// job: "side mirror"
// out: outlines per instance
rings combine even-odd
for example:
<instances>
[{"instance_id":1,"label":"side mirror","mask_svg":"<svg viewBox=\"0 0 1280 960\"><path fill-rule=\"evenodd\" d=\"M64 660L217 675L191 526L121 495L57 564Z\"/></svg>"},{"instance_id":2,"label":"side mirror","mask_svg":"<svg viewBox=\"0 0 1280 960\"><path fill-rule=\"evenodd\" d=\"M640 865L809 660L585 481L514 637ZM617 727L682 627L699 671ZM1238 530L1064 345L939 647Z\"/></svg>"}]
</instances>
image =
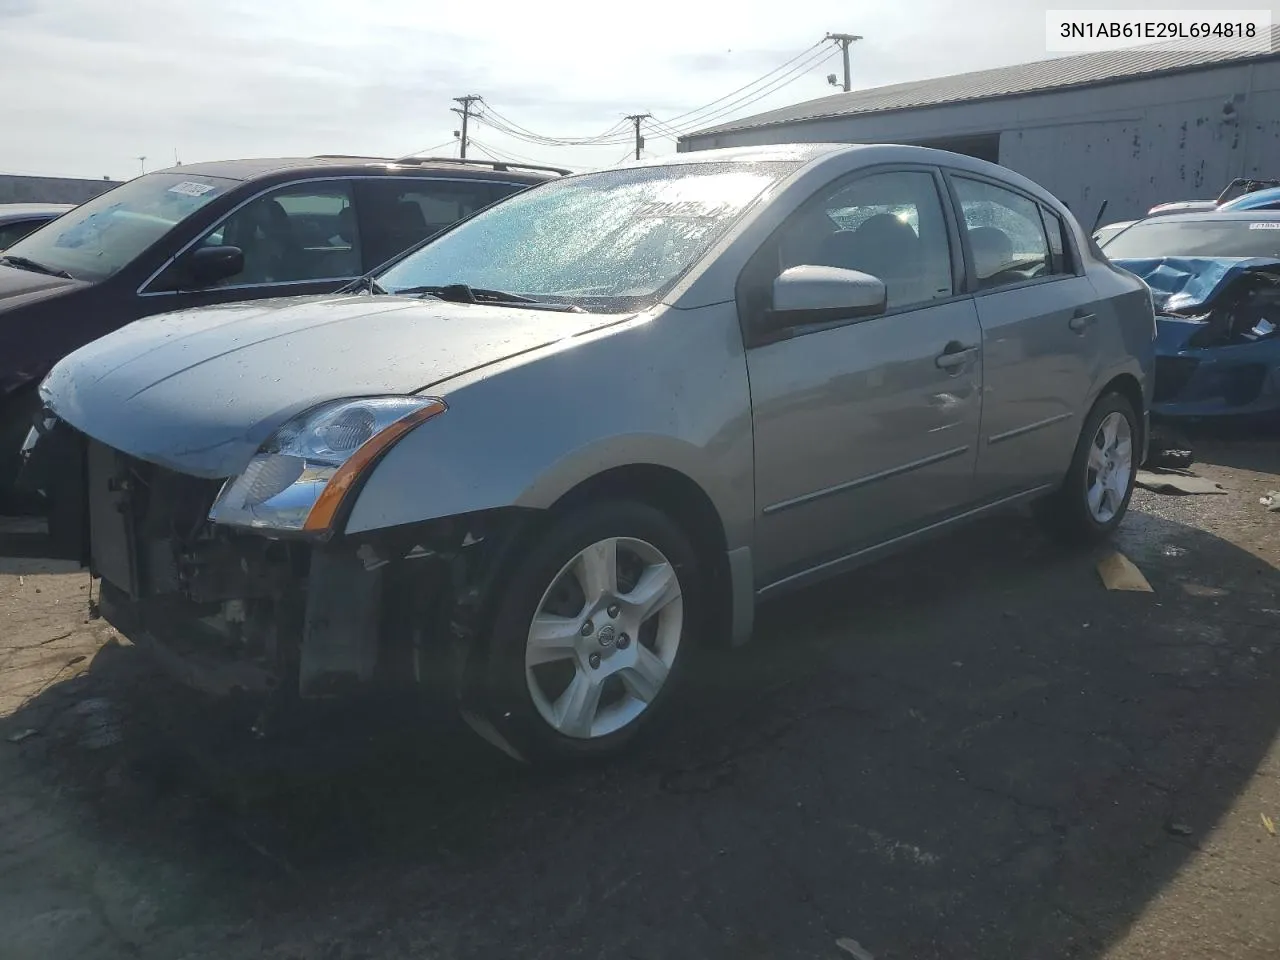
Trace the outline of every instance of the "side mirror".
<instances>
[{"instance_id":1,"label":"side mirror","mask_svg":"<svg viewBox=\"0 0 1280 960\"><path fill-rule=\"evenodd\" d=\"M887 291L883 280L863 272L828 266L798 265L787 269L773 281L773 307L767 314L767 324L771 329L804 324L856 319L876 316L886 309Z\"/></svg>"},{"instance_id":2,"label":"side mirror","mask_svg":"<svg viewBox=\"0 0 1280 960\"><path fill-rule=\"evenodd\" d=\"M244 269L244 255L240 248L232 246L209 246L198 248L185 257L180 269L181 287L188 289L198 289L210 286L239 273Z\"/></svg>"}]
</instances>

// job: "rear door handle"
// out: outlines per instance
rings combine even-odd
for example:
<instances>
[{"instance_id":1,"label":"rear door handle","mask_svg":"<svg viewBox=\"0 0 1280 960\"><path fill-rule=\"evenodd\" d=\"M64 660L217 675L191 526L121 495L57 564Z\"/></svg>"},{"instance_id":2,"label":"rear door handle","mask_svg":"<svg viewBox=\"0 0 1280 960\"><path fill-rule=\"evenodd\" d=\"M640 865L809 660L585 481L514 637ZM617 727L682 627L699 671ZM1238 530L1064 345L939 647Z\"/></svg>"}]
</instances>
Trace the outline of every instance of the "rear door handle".
<instances>
[{"instance_id":1,"label":"rear door handle","mask_svg":"<svg viewBox=\"0 0 1280 960\"><path fill-rule=\"evenodd\" d=\"M957 341L952 341L946 347L943 353L937 356L935 360L936 366L940 369L949 370L961 366L966 360L969 355L978 349L978 345L965 345Z\"/></svg>"},{"instance_id":2,"label":"rear door handle","mask_svg":"<svg viewBox=\"0 0 1280 960\"><path fill-rule=\"evenodd\" d=\"M1078 310L1073 316L1069 322L1069 327L1076 332L1081 332L1096 322L1096 314L1084 312Z\"/></svg>"}]
</instances>

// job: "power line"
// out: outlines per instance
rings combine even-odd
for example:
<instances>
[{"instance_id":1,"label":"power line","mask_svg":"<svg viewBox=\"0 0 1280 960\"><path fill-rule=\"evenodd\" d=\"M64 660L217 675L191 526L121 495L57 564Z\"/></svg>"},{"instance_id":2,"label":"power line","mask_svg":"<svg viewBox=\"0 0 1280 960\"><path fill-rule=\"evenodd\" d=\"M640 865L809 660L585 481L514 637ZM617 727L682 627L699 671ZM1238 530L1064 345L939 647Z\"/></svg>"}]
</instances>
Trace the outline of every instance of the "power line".
<instances>
[{"instance_id":1,"label":"power line","mask_svg":"<svg viewBox=\"0 0 1280 960\"><path fill-rule=\"evenodd\" d=\"M447 146L451 147L458 142L456 138L450 138L452 139L436 145L415 150L410 153L405 155L410 157L425 154L430 154Z\"/></svg>"},{"instance_id":2,"label":"power line","mask_svg":"<svg viewBox=\"0 0 1280 960\"><path fill-rule=\"evenodd\" d=\"M496 148L486 142L482 144L478 139L472 136L469 142L483 148L492 155L496 155L497 159L503 160L514 163L532 163L537 164L542 162L531 157L520 154L507 148Z\"/></svg>"},{"instance_id":3,"label":"power line","mask_svg":"<svg viewBox=\"0 0 1280 960\"><path fill-rule=\"evenodd\" d=\"M681 135L712 123L746 108L789 85L811 71L817 65L830 57L833 51L824 49L777 78L768 86L751 92L725 104L710 113L691 118L677 125L666 124Z\"/></svg>"},{"instance_id":4,"label":"power line","mask_svg":"<svg viewBox=\"0 0 1280 960\"><path fill-rule=\"evenodd\" d=\"M584 144L597 142L615 135L617 131L624 127L624 120L619 120L603 133L593 137L553 137L536 133L522 126L496 110L492 105L485 101L485 119L492 126L504 126L510 129L514 134L541 140L551 140L558 144L580 143ZM499 122L495 125L490 118L495 119Z\"/></svg>"},{"instance_id":5,"label":"power line","mask_svg":"<svg viewBox=\"0 0 1280 960\"><path fill-rule=\"evenodd\" d=\"M700 113L707 109L756 85L808 55L813 51L822 46L826 39L815 43L794 57L760 77L702 106L677 115L668 120L672 123L676 123L693 114Z\"/></svg>"},{"instance_id":6,"label":"power line","mask_svg":"<svg viewBox=\"0 0 1280 960\"><path fill-rule=\"evenodd\" d=\"M796 81L811 71L818 64L828 59L836 51L825 45L828 40L861 39L843 34L830 34L758 78L701 106L663 120L648 114L626 116L602 133L591 137L556 137L537 133L510 119L480 97L484 110L470 115L477 121L516 140L540 146L596 146L619 145L635 139L637 151L642 148L643 140L640 133L640 120L647 118L658 135L670 139L676 139L691 131L718 121L731 114L745 109ZM628 130L628 121L634 129ZM843 48L847 55L847 42Z\"/></svg>"},{"instance_id":7,"label":"power line","mask_svg":"<svg viewBox=\"0 0 1280 960\"><path fill-rule=\"evenodd\" d=\"M589 145L600 144L606 141L623 142L617 139L619 131L625 128L625 121L621 119L601 134L591 137L556 137L536 133L511 120L484 101L484 112L476 115L477 119L498 130L516 138L545 145Z\"/></svg>"}]
</instances>

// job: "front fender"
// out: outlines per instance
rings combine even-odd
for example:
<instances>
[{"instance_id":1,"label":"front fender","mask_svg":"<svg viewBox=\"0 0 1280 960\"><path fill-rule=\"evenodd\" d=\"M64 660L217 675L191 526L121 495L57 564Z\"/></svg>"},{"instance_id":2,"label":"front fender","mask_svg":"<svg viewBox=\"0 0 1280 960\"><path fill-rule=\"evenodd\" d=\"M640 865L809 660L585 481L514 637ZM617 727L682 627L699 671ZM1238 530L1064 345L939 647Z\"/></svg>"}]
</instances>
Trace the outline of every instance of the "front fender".
<instances>
[{"instance_id":1,"label":"front fender","mask_svg":"<svg viewBox=\"0 0 1280 960\"><path fill-rule=\"evenodd\" d=\"M450 409L411 431L390 450L368 476L348 516L344 532L352 534L503 507L547 508L580 483L613 468L639 464L663 466L686 475L706 492L722 517L729 548L749 543L754 506L750 401L741 344L731 304L690 311L667 311L656 318L558 349L474 380L452 390L433 389L445 395Z\"/></svg>"}]
</instances>

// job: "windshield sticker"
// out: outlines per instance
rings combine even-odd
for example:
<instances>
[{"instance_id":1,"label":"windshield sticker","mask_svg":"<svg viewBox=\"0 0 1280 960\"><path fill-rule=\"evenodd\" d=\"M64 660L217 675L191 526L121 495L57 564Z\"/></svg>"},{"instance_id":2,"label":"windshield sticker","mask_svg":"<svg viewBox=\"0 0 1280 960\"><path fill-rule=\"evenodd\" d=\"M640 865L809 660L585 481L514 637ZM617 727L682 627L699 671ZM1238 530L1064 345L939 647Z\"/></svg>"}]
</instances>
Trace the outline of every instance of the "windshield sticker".
<instances>
[{"instance_id":1,"label":"windshield sticker","mask_svg":"<svg viewBox=\"0 0 1280 960\"><path fill-rule=\"evenodd\" d=\"M1272 221L1268 222L1254 222L1250 223L1249 228L1251 230L1268 229L1280 229L1280 221Z\"/></svg>"},{"instance_id":2,"label":"windshield sticker","mask_svg":"<svg viewBox=\"0 0 1280 960\"><path fill-rule=\"evenodd\" d=\"M199 197L217 188L213 185L190 181L184 181L170 187L168 192L193 197Z\"/></svg>"},{"instance_id":3,"label":"windshield sticker","mask_svg":"<svg viewBox=\"0 0 1280 960\"><path fill-rule=\"evenodd\" d=\"M640 206L633 215L641 219L659 218L676 219L707 219L723 216L732 210L731 204L726 202L712 203L690 200L686 201L651 201Z\"/></svg>"}]
</instances>

